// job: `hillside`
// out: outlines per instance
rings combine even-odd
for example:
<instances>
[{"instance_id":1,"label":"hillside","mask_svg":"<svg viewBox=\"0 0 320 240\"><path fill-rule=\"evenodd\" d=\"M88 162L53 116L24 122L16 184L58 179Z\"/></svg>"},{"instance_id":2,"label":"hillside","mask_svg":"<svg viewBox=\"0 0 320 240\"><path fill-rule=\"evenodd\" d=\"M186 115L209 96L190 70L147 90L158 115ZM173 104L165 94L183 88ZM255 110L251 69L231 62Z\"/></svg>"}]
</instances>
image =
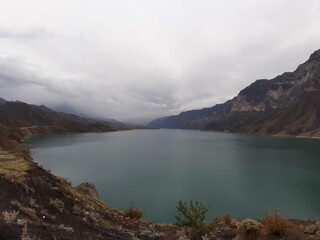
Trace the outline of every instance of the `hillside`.
<instances>
[{"instance_id":1,"label":"hillside","mask_svg":"<svg viewBox=\"0 0 320 240\"><path fill-rule=\"evenodd\" d=\"M256 81L249 86L239 92L238 96L222 104L216 105L210 108L206 108L199 110L194 110L183 112L178 115L157 119L149 123L148 126L162 128L199 129L236 132L244 133L248 134L289 135L320 136L320 50L316 50L306 62L302 64L293 72L287 72L270 80L262 79Z\"/></svg>"},{"instance_id":2,"label":"hillside","mask_svg":"<svg viewBox=\"0 0 320 240\"><path fill-rule=\"evenodd\" d=\"M126 125L114 120L109 122L104 119L95 119L87 117L81 117L74 114L71 114L55 111L43 105L39 106L33 105L18 101L7 101L1 98L0 101L0 127L19 129L19 132L25 136L29 136L33 134L41 134L54 133L73 132L77 133L86 132L103 132L125 130L137 128L141 128L141 126Z\"/></svg>"}]
</instances>

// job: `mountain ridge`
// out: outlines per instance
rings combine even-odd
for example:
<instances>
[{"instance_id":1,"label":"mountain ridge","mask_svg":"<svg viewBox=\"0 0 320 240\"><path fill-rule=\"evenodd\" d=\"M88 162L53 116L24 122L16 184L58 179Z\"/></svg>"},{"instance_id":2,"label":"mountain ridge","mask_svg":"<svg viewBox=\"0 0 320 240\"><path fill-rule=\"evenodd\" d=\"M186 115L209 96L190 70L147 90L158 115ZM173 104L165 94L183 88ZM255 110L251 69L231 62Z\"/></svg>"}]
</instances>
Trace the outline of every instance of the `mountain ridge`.
<instances>
[{"instance_id":1,"label":"mountain ridge","mask_svg":"<svg viewBox=\"0 0 320 240\"><path fill-rule=\"evenodd\" d=\"M320 49L311 54L307 61L299 65L295 71L291 72L286 72L270 80L264 79L259 79L240 91L238 95L232 99L212 107L183 112L178 115L155 119L147 125L151 127L166 128L195 129L236 132L248 134L269 135L291 135L320 136L320 102L318 101L320 94Z\"/></svg>"},{"instance_id":2,"label":"mountain ridge","mask_svg":"<svg viewBox=\"0 0 320 240\"><path fill-rule=\"evenodd\" d=\"M34 134L42 134L74 132L74 133L97 132L105 132L123 130L128 130L136 128L144 128L140 126L124 124L115 120L110 122L105 119L99 119L79 116L74 114L65 113L56 111L43 105L37 106L38 105L29 104L19 101L7 101L4 99L0 98L0 129L8 129L6 128L18 129L14 131L19 133L22 137L28 137Z\"/></svg>"}]
</instances>

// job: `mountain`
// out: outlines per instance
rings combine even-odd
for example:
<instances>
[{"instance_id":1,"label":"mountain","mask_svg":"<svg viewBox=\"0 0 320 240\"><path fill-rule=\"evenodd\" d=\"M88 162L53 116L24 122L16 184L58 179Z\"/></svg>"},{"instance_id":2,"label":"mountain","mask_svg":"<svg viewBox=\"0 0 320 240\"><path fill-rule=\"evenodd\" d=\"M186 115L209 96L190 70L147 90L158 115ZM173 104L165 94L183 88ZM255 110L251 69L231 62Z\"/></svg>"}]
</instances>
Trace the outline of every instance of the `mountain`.
<instances>
[{"instance_id":1,"label":"mountain","mask_svg":"<svg viewBox=\"0 0 320 240\"><path fill-rule=\"evenodd\" d=\"M6 103L7 101L5 99L1 98L0 99L0 106Z\"/></svg>"},{"instance_id":2,"label":"mountain","mask_svg":"<svg viewBox=\"0 0 320 240\"><path fill-rule=\"evenodd\" d=\"M16 128L33 133L40 133L63 132L92 132L113 131L118 130L117 127L105 121L101 121L83 118L75 115L57 112L47 107L42 105L40 106L32 105L18 101L5 101L0 100L0 126L8 128Z\"/></svg>"},{"instance_id":3,"label":"mountain","mask_svg":"<svg viewBox=\"0 0 320 240\"><path fill-rule=\"evenodd\" d=\"M107 118L103 118L96 115L92 115L81 113L75 109L75 108L68 104L61 104L54 106L52 109L62 114L65 114L72 115L86 119L89 121L95 121L102 122L116 126L125 126L126 124L114 119Z\"/></svg>"},{"instance_id":4,"label":"mountain","mask_svg":"<svg viewBox=\"0 0 320 240\"><path fill-rule=\"evenodd\" d=\"M264 79L258 80L239 92L238 96L224 103L208 108L183 112L178 115L157 119L149 123L148 126L162 128L199 129L219 131L226 131L244 133L248 134L289 135L320 136L320 50L316 50L306 62L302 64L293 72L286 72L270 80Z\"/></svg>"}]
</instances>

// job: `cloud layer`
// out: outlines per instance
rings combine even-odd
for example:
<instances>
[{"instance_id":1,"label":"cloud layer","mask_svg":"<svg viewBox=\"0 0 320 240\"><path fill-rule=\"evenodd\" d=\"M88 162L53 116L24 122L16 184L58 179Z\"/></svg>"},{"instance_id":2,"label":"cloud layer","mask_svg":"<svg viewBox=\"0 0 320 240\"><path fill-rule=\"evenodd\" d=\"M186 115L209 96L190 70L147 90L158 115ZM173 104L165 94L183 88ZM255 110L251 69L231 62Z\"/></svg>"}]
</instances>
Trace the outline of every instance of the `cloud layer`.
<instances>
[{"instance_id":1,"label":"cloud layer","mask_svg":"<svg viewBox=\"0 0 320 240\"><path fill-rule=\"evenodd\" d=\"M267 1L246 0L242 1L180 0L144 0L134 1L128 0L62 1L31 0L27 2L15 0L0 2L0 96L9 100L20 100L36 104L45 104L51 106L66 106L80 112L128 121L137 120L148 120L156 117L174 114L190 109L206 107L223 102L237 94L242 88L259 78L271 78L285 71L292 71L314 51L320 48L320 4L318 0L303 1L299 0Z\"/></svg>"}]
</instances>

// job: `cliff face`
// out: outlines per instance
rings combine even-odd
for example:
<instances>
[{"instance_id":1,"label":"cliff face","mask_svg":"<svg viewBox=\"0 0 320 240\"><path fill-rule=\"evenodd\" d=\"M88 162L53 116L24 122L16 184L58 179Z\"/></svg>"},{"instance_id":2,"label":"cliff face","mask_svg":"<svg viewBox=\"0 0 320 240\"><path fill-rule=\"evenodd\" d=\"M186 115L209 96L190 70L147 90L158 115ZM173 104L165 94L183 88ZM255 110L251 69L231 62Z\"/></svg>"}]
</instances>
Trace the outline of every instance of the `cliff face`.
<instances>
[{"instance_id":1,"label":"cliff face","mask_svg":"<svg viewBox=\"0 0 320 240\"><path fill-rule=\"evenodd\" d=\"M320 101L320 49L312 54L308 60L302 64L293 72L288 72L269 80L264 79L256 81L244 89L234 98L222 104L200 110L194 110L181 113L178 115L155 120L149 123L149 126L165 128L200 129L226 131L256 134L270 134L299 135L316 136L320 135Z\"/></svg>"},{"instance_id":2,"label":"cliff face","mask_svg":"<svg viewBox=\"0 0 320 240\"><path fill-rule=\"evenodd\" d=\"M258 80L246 88L242 90L234 100L232 105L231 112L258 111L266 111L279 108L283 108L293 103L301 96L305 93L310 91L319 90L320 82L320 49L311 55L308 61L301 65L292 73L285 73L271 80Z\"/></svg>"}]
</instances>

